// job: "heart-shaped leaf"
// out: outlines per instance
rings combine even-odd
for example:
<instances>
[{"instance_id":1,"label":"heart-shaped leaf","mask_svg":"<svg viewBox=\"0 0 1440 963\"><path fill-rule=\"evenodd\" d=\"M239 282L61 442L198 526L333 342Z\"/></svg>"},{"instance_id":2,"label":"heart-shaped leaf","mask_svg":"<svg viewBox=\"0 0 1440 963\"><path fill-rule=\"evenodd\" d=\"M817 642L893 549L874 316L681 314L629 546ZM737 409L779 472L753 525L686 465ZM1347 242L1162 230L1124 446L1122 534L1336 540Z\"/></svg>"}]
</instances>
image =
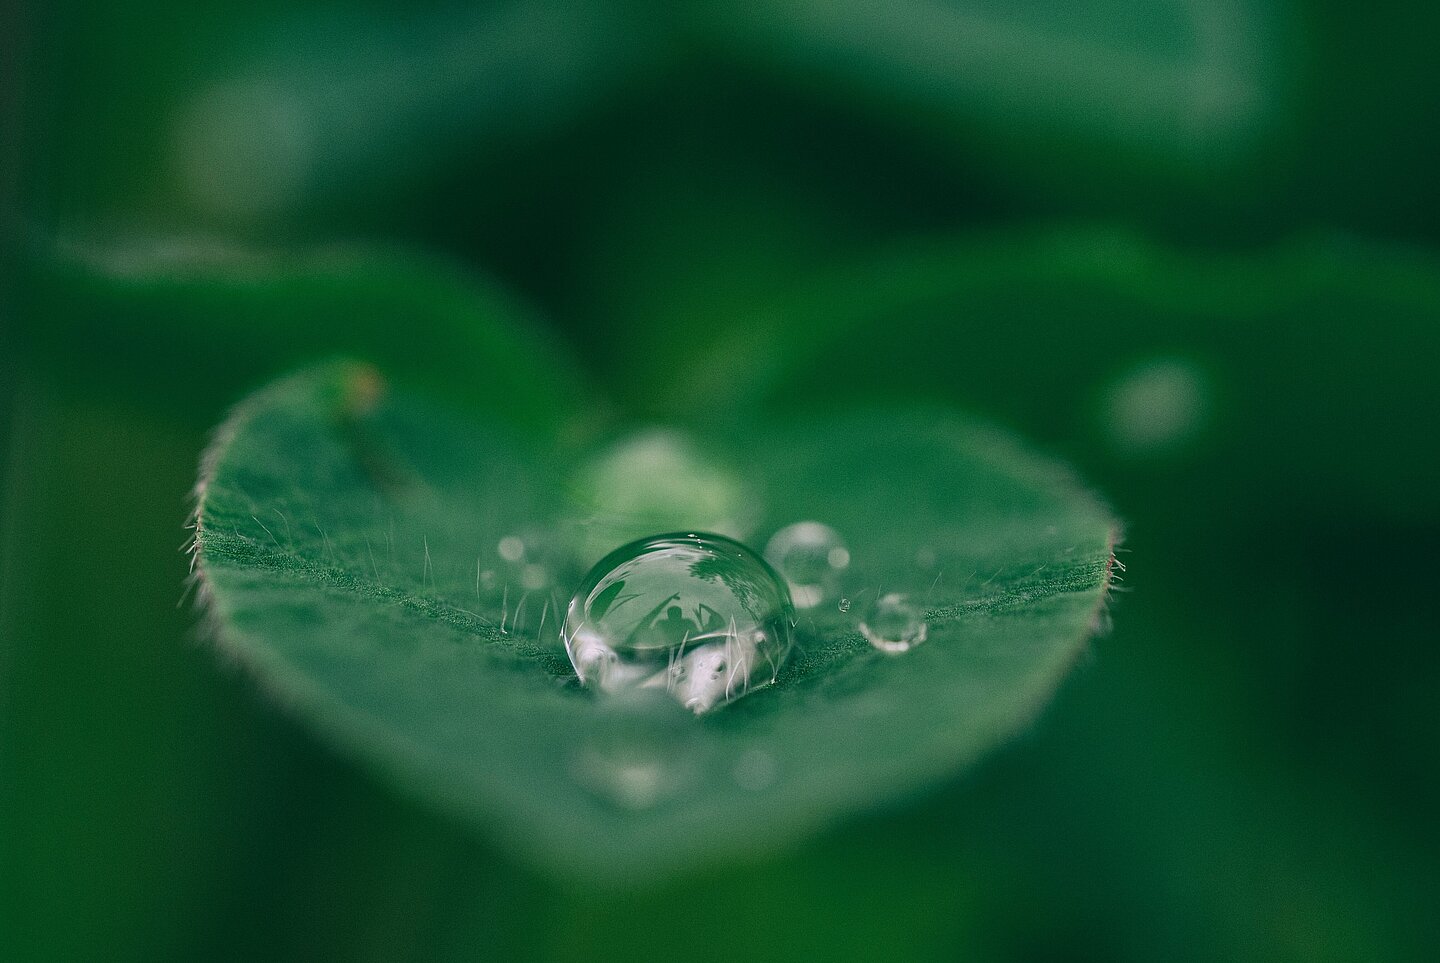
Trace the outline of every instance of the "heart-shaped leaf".
<instances>
[{"instance_id":1,"label":"heart-shaped leaf","mask_svg":"<svg viewBox=\"0 0 1440 963\"><path fill-rule=\"evenodd\" d=\"M572 875L616 881L649 878L713 860L762 853L836 818L900 796L955 773L1024 725L1053 691L1103 613L1116 528L1107 511L1063 473L996 432L939 413L876 411L749 431L700 448L734 452L749 537L762 539L795 520L818 520L840 531L850 554L840 593L799 614L796 653L773 685L701 717L620 709L576 685L558 634L561 610L583 566L594 562L593 523L576 538L574 480L593 477L580 453L557 454L523 435L454 415L418 396L387 392L376 372L364 364L338 363L299 373L249 398L222 428L202 470L197 515L196 564L218 636L229 651L306 720L410 787L480 825L504 844ZM875 651L855 627L868 601L892 592L907 592L924 613L929 640L901 657Z\"/></svg>"}]
</instances>

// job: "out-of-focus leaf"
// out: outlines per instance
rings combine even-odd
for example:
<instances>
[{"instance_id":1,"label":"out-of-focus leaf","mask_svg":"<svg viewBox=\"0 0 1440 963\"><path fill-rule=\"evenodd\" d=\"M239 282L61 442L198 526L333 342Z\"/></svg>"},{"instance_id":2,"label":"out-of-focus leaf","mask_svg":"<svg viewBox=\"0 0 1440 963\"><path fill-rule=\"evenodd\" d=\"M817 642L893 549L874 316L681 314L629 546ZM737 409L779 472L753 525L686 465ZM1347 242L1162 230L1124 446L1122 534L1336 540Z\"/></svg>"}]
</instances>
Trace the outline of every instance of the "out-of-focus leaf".
<instances>
[{"instance_id":1,"label":"out-of-focus leaf","mask_svg":"<svg viewBox=\"0 0 1440 963\"><path fill-rule=\"evenodd\" d=\"M1158 157L1181 166L1222 161L1251 146L1283 106L1282 70L1273 6L1263 0L1173 0L1163 3L1114 0L1016 5L990 0L878 2L874 0L768 0L745 6L743 17L730 7L707 23L804 78L835 82L847 95L905 111L938 127L977 128L1010 139L1020 127L1032 142L1055 143L1057 134Z\"/></svg>"},{"instance_id":2,"label":"out-of-focus leaf","mask_svg":"<svg viewBox=\"0 0 1440 963\"><path fill-rule=\"evenodd\" d=\"M216 230L253 236L312 236L317 223L413 224L412 199L419 185L445 165L504 154L565 122L668 49L651 41L652 18L641 21L625 3L495 0L480 3L315 5L261 2L242 11L162 0L146 0L130 6L38 9L29 20L23 60L31 96L15 122L24 133L23 211L47 228L122 224L162 230Z\"/></svg>"},{"instance_id":3,"label":"out-of-focus leaf","mask_svg":"<svg viewBox=\"0 0 1440 963\"><path fill-rule=\"evenodd\" d=\"M29 257L22 261L13 336L23 351L80 376L114 381L162 402L207 410L224 403L246 386L301 364L348 352L376 359L391 370L461 402L503 412L506 420L551 426L574 410L580 379L570 359L511 298L481 278L441 260L404 252L340 247L302 252L255 253L189 240L161 244L73 246L56 257Z\"/></svg>"},{"instance_id":4,"label":"out-of-focus leaf","mask_svg":"<svg viewBox=\"0 0 1440 963\"><path fill-rule=\"evenodd\" d=\"M1249 499L1310 500L1324 512L1336 497L1358 498L1388 514L1434 517L1440 485L1440 455L1414 433L1416 413L1440 411L1433 332L1440 319L1440 270L1428 256L1337 240L1298 242L1254 255L1185 255L1112 230L1072 230L1033 234L995 234L908 249L812 279L795 293L700 335L690 331L653 346L654 393L679 413L801 408L847 399L904 395L945 401L993 414L1055 442L1075 442L1094 457L1107 449L1125 465L1194 463L1203 457L1219 471L1206 477ZM681 367L675 358L704 357L707 364Z\"/></svg>"}]
</instances>

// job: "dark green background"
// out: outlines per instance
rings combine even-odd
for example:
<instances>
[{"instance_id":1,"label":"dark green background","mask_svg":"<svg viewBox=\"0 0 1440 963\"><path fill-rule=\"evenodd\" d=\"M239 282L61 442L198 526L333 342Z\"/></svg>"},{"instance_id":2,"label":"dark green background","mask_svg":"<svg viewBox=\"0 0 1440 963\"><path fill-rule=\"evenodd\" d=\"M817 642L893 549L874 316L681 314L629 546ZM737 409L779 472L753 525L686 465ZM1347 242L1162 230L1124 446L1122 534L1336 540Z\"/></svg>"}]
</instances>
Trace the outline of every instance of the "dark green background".
<instances>
[{"instance_id":1,"label":"dark green background","mask_svg":"<svg viewBox=\"0 0 1440 963\"><path fill-rule=\"evenodd\" d=\"M0 334L0 954L6 960L737 958L1428 960L1440 945L1433 895L1440 873L1435 546L1439 542L1440 144L1436 12L1419 3L1265 2L834 5L881 12L858 49L838 52L796 3L704 3L679 13L636 3L147 3L0 6L3 227ZM480 316L502 316L579 365L587 385L626 412L704 419L858 399L940 398L1006 424L1075 463L1128 521L1128 576L1113 621L1033 730L957 783L800 844L784 857L631 894L595 894L537 877L323 747L205 646L182 594L187 497L206 432L244 391L302 361L348 351L429 380L463 402L494 397L467 363L508 349L466 333ZM318 107L311 176L268 205L205 192L249 175L284 142L285 125L239 129L237 144L185 175L176 127L217 116L203 92L256 75ZM1113 90L1086 100L1086 78L1120 70L1121 90L1157 87L1137 62L1179 63L1216 30L1245 53L1266 105L1240 134L1181 109L1153 122L1120 121ZM1161 451L1118 447L1106 402L1131 373L1162 361L1190 374L1203 402L1194 431ZM916 65L936 31L904 32L949 9L1021 39L929 74ZM542 412L517 404L494 415L540 423Z\"/></svg>"}]
</instances>

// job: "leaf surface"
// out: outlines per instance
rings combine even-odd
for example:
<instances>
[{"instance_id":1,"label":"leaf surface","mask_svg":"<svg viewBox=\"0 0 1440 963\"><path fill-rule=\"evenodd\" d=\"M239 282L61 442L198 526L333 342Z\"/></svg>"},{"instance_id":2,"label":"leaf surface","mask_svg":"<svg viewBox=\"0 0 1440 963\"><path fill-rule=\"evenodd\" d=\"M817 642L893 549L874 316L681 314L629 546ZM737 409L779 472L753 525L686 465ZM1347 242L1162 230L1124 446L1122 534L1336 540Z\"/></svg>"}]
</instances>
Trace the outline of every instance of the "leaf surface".
<instances>
[{"instance_id":1,"label":"leaf surface","mask_svg":"<svg viewBox=\"0 0 1440 963\"><path fill-rule=\"evenodd\" d=\"M415 394L387 393L375 370L352 362L305 370L250 397L223 426L201 472L195 562L220 640L271 690L312 725L416 791L481 826L500 842L567 874L623 883L765 852L835 819L914 791L958 772L1025 724L1049 697L1099 620L1111 572L1115 525L1107 511L1064 473L995 432L933 411L871 411L754 429L727 440L747 489L752 545L794 520L816 519L841 531L851 553L843 594L798 616L797 651L773 685L699 718L675 711L623 711L576 685L559 638L557 617L592 555L575 530L566 480L577 453L545 451L525 435L457 416ZM925 610L930 639L903 657L873 651L855 626L868 599L905 591ZM524 557L501 549L509 538L524 542Z\"/></svg>"}]
</instances>

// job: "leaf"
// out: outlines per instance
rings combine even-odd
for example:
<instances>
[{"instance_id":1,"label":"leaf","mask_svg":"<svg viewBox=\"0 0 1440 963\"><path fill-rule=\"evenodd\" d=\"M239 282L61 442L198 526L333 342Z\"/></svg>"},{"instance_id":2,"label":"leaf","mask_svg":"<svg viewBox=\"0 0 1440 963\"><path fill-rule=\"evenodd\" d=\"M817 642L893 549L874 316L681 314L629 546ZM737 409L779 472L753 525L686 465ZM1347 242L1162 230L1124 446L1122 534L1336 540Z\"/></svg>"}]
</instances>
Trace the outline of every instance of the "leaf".
<instances>
[{"instance_id":1,"label":"leaf","mask_svg":"<svg viewBox=\"0 0 1440 963\"><path fill-rule=\"evenodd\" d=\"M761 854L833 821L954 775L1023 726L1051 694L1102 615L1116 526L1106 511L1064 474L997 433L933 412L867 412L745 432L715 446L741 452L757 538L809 517L835 526L849 543L855 605L881 591L909 591L925 605L930 640L901 658L874 652L834 603L799 618L798 653L770 686L704 717L621 712L573 684L555 620L583 566L595 560L563 536L573 529L565 479L580 453L546 453L542 441L455 416L414 394L386 396L373 368L337 362L292 376L247 399L222 428L202 467L196 523L196 570L222 645L296 713L352 752L475 823L504 844L567 875L618 882L648 879L718 860ZM527 592L529 557L509 569L497 546L511 535L547 549L554 584Z\"/></svg>"},{"instance_id":2,"label":"leaf","mask_svg":"<svg viewBox=\"0 0 1440 963\"><path fill-rule=\"evenodd\" d=\"M1104 226L989 232L911 245L812 275L782 298L698 331L651 338L652 362L631 376L637 392L666 399L671 418L720 410L755 419L765 411L864 402L904 390L909 396L983 410L1050 444L1069 444L1087 458L1087 471L1109 453L1129 480L1139 464L1211 465L1214 471L1179 473L1162 487L1132 481L1128 500L1171 495L1175 483L1194 484L1205 497L1228 492L1246 501L1269 497L1268 513L1302 505L1329 519L1338 500L1413 519L1434 518L1440 506L1440 449L1416 441L1413 415L1437 408L1433 335L1440 318L1440 262L1424 252L1359 240L1304 238L1252 252L1195 255ZM1177 447L1129 445L1115 406L1148 372L1188 377L1197 394L1196 430ZM682 368L676 358L707 357L706 366Z\"/></svg>"},{"instance_id":3,"label":"leaf","mask_svg":"<svg viewBox=\"0 0 1440 963\"><path fill-rule=\"evenodd\" d=\"M183 104L173 137L180 192L217 220L265 223L314 207L317 198L373 206L376 194L395 194L394 185L432 172L438 161L456 156L495 154L560 125L616 83L649 66L663 48L647 43L652 26L635 22L613 4L526 0L516 3L447 10L421 17L410 11L400 19L335 12L316 20L275 24L269 32L273 51L253 58Z\"/></svg>"},{"instance_id":4,"label":"leaf","mask_svg":"<svg viewBox=\"0 0 1440 963\"><path fill-rule=\"evenodd\" d=\"M150 0L126 12L61 13L33 26L36 46L49 52L22 65L28 100L51 119L18 150L31 194L46 197L66 223L160 225L207 234L243 232L270 238L304 224L332 234L339 218L351 232L359 220L372 234L415 226L417 185L445 176L450 165L474 167L552 132L634 75L651 69L669 48L652 41L655 17L639 24L619 4L536 0L416 9L386 1L360 11L340 6L300 13L289 4L266 3L239 12L166 0ZM83 66L47 81L47 61L68 62L83 56ZM108 50L104 58L83 55L98 45Z\"/></svg>"},{"instance_id":5,"label":"leaf","mask_svg":"<svg viewBox=\"0 0 1440 963\"><path fill-rule=\"evenodd\" d=\"M30 245L17 252L17 340L23 353L79 374L84 380L117 379L136 392L191 409L223 405L246 386L341 352L364 356L461 404L505 408L508 418L547 428L577 406L581 379L570 360L516 301L487 279L441 258L375 246L325 246L299 251L266 251L182 239L149 243Z\"/></svg>"}]
</instances>

